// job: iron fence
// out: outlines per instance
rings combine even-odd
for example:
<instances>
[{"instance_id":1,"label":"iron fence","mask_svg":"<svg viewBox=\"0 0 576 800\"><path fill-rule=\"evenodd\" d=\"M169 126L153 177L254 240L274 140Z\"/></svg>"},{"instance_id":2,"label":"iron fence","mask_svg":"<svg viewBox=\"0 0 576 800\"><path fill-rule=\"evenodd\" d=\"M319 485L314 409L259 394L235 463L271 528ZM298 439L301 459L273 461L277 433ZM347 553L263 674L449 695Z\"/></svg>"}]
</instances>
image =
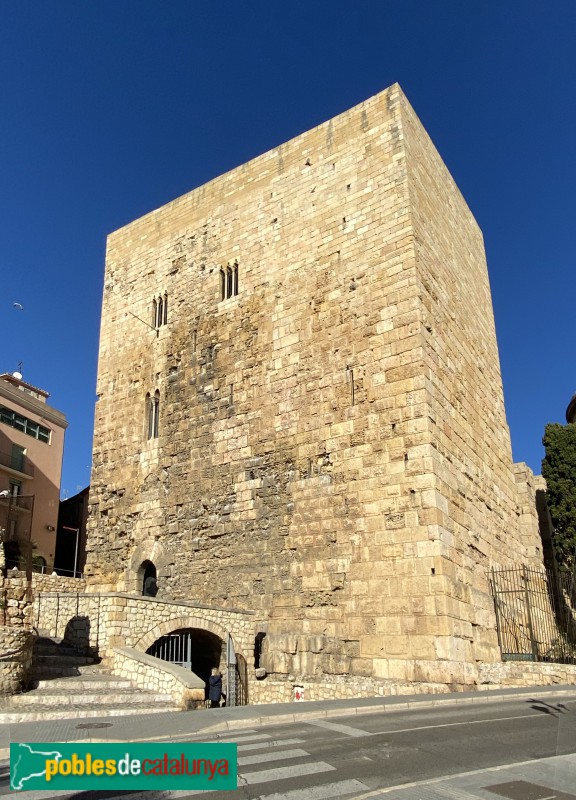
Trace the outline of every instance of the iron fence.
<instances>
[{"instance_id":1,"label":"iron fence","mask_svg":"<svg viewBox=\"0 0 576 800\"><path fill-rule=\"evenodd\" d=\"M495 607L498 639L503 660L519 660L564 663L576 663L576 574L529 567L492 571L490 581Z\"/></svg>"}]
</instances>

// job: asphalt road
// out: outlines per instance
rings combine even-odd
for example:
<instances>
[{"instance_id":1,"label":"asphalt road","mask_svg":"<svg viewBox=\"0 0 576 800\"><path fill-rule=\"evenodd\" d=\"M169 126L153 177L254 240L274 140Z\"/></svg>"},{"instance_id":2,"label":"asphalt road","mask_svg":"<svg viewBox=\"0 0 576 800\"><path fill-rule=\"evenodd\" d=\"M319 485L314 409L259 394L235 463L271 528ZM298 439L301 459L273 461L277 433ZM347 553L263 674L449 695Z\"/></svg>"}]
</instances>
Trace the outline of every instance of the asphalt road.
<instances>
[{"instance_id":1,"label":"asphalt road","mask_svg":"<svg viewBox=\"0 0 576 800\"><path fill-rule=\"evenodd\" d=\"M445 797L455 800L510 797L514 800L576 799L576 758L557 758L576 753L576 699L548 697L544 700L516 700L494 703L390 711L239 730L210 735L178 736L178 741L234 741L238 743L239 789L233 792L193 793L214 800L235 798L239 800L324 800L328 798L412 798L423 799ZM84 792L58 796L84 800L116 797L134 800L140 795L134 792ZM189 792L146 792L146 800L165 800L190 796ZM21 800L41 800L56 795L46 792L19 792ZM7 775L0 770L0 795L8 792ZM491 769L511 765L514 773L505 771L486 772ZM509 787L493 793L489 786ZM552 785L568 794L550 791ZM390 792L391 787L405 787L397 792Z\"/></svg>"}]
</instances>

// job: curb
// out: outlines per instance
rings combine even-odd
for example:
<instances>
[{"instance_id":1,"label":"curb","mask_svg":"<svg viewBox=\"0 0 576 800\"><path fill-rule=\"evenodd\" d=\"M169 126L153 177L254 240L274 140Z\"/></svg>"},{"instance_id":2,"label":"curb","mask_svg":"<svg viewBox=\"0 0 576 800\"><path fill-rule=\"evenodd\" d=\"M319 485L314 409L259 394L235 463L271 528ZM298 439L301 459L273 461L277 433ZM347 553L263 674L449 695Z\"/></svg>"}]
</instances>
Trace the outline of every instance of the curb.
<instances>
[{"instance_id":1,"label":"curb","mask_svg":"<svg viewBox=\"0 0 576 800\"><path fill-rule=\"evenodd\" d=\"M414 708L429 708L433 707L487 703L510 700L520 699L541 693L542 687L534 687L541 692L524 691L504 694L480 694L476 696L463 698L446 695L439 695L442 699L433 700L427 699L413 699L403 702L383 702L377 705L330 709L319 709L294 713L281 714L259 717L248 717L225 721L205 728L197 734L189 734L194 735L247 728L254 726L264 727L279 724L289 724L307 720L381 713ZM574 695L576 701L576 686L570 688L566 687L552 692L556 696ZM155 737L156 740L170 737Z\"/></svg>"}]
</instances>

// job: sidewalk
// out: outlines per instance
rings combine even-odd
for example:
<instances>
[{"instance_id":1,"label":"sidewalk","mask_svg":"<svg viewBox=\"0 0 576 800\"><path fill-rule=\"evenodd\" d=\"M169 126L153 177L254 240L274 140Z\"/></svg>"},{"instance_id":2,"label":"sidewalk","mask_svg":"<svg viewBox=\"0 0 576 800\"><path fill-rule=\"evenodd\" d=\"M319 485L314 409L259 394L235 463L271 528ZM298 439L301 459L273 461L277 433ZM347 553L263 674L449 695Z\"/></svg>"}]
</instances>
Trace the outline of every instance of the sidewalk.
<instances>
[{"instance_id":1,"label":"sidewalk","mask_svg":"<svg viewBox=\"0 0 576 800\"><path fill-rule=\"evenodd\" d=\"M576 800L574 794L576 767L576 757L571 754L489 768L474 770L446 777L420 781L379 789L357 795L351 800L412 800L416 797L428 800L524 800Z\"/></svg>"},{"instance_id":2,"label":"sidewalk","mask_svg":"<svg viewBox=\"0 0 576 800\"><path fill-rule=\"evenodd\" d=\"M61 719L50 722L36 722L0 725L0 758L8 758L10 742L68 742L88 740L96 741L150 741L213 733L230 730L234 731L244 728L286 724L305 720L385 712L405 709L478 703L495 703L505 700L570 696L576 700L576 685L560 685L541 687L499 689L437 695L410 695L280 704L244 706L208 710L149 714L142 713L129 716L76 719Z\"/></svg>"}]
</instances>

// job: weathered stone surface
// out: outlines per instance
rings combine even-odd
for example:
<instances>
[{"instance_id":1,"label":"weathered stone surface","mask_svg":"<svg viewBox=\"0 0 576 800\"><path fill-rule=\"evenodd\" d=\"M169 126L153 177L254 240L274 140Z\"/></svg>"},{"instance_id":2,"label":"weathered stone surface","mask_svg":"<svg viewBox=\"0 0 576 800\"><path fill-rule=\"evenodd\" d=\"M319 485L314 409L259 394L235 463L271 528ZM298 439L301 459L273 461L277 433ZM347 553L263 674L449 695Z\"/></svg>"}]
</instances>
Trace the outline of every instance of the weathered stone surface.
<instances>
[{"instance_id":1,"label":"weathered stone surface","mask_svg":"<svg viewBox=\"0 0 576 800\"><path fill-rule=\"evenodd\" d=\"M477 680L477 661L499 661L488 569L538 557L537 520L529 510L531 478L527 470L514 468L505 413L489 285L481 232L440 158L398 86L394 86L357 107L117 231L108 240L100 349L87 571L89 590L140 592L144 561L157 565L159 598L256 611L247 639L266 626L261 665L270 674L254 688L261 700L290 699L294 683L315 682L317 697L384 692L415 680L428 687L469 686ZM125 627L133 621L127 606L126 617L109 618L108 642L130 646ZM238 293L221 300L220 270L238 270ZM156 334L132 316L149 321L158 298L169 306ZM159 435L148 438L147 406L158 391Z\"/></svg>"},{"instance_id":2,"label":"weathered stone surface","mask_svg":"<svg viewBox=\"0 0 576 800\"><path fill-rule=\"evenodd\" d=\"M21 626L3 625L0 629L0 695L11 695L22 691L31 665L33 640L32 633Z\"/></svg>"}]
</instances>

